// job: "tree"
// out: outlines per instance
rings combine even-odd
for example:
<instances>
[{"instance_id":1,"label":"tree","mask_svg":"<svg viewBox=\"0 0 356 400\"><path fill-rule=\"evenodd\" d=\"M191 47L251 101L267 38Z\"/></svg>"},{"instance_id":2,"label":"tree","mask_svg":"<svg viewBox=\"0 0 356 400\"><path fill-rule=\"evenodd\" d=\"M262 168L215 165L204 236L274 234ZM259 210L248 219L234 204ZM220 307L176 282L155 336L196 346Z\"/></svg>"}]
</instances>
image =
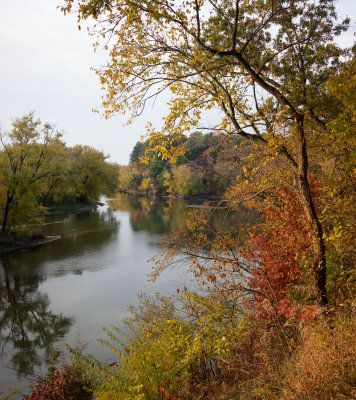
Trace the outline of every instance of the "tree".
<instances>
[{"instance_id":1,"label":"tree","mask_svg":"<svg viewBox=\"0 0 356 400\"><path fill-rule=\"evenodd\" d=\"M34 120L34 113L29 113L23 117L15 120L12 125L12 130L6 135L1 135L0 139L4 149L1 154L2 191L1 206L3 213L1 232L5 234L11 226L19 225L22 223L31 224L38 215L40 210L38 200L41 189L40 183L52 173L46 159L46 155L50 144L59 141L60 135L54 131L51 125L45 123L41 128L41 120Z\"/></svg>"},{"instance_id":2,"label":"tree","mask_svg":"<svg viewBox=\"0 0 356 400\"><path fill-rule=\"evenodd\" d=\"M81 202L85 203L98 201L101 194L108 194L116 191L118 180L118 166L115 164L110 164L105 160L109 157L102 152L88 146L77 145L71 148L67 148L67 152L71 166L71 170L69 176L70 186L74 189L74 193L77 202Z\"/></svg>"},{"instance_id":3,"label":"tree","mask_svg":"<svg viewBox=\"0 0 356 400\"><path fill-rule=\"evenodd\" d=\"M148 192L150 190L151 184L150 180L148 177L147 179L143 179L138 189L144 192Z\"/></svg>"},{"instance_id":4,"label":"tree","mask_svg":"<svg viewBox=\"0 0 356 400\"><path fill-rule=\"evenodd\" d=\"M203 193L205 188L200 176L187 165L181 165L174 168L172 172L172 177L170 183L170 187L169 191L177 194L180 196L190 196L199 195Z\"/></svg>"},{"instance_id":5,"label":"tree","mask_svg":"<svg viewBox=\"0 0 356 400\"><path fill-rule=\"evenodd\" d=\"M354 240L356 221L356 153L356 63L355 59L342 66L340 73L331 78L328 82L327 89L333 95L335 100L332 105L334 116L328 122L328 131L323 135L316 135L311 155L319 157L319 173L321 182L323 186L322 211L322 219L325 229L328 253L328 260L331 267L328 274L329 287L334 290L338 288L338 295L342 299L348 296L352 298L351 294L356 287L355 282L356 278L355 267L356 257Z\"/></svg>"},{"instance_id":6,"label":"tree","mask_svg":"<svg viewBox=\"0 0 356 400\"><path fill-rule=\"evenodd\" d=\"M302 0L263 0L259 1L223 0L156 1L146 0L77 0L79 22L92 18L94 22L93 33L106 40L104 47L109 51L109 60L105 68L97 71L106 94L103 103L107 117L118 112L131 110L133 118L140 113L148 101L168 88L172 95L169 112L160 131L150 127L150 151L174 159L183 153L180 140L184 132L196 126L203 112L215 108L221 109L222 115L218 128L229 134L239 135L263 147L267 155L280 158L292 175L291 183L294 187L312 231L313 257L312 264L319 304L327 306L325 245L322 226L311 193L308 174L308 135L314 130L325 132L329 114L324 107L332 100L323 89L328 78L338 70L340 56L349 57L347 52L337 47L333 39L348 27L349 18L338 24L333 0L306 1ZM62 10L66 13L72 11L74 0L66 0ZM172 142L179 143L172 148Z\"/></svg>"},{"instance_id":7,"label":"tree","mask_svg":"<svg viewBox=\"0 0 356 400\"><path fill-rule=\"evenodd\" d=\"M48 206L52 206L57 203L64 202L74 203L79 202L89 202L94 203L99 200L101 194L110 194L116 191L118 184L118 174L119 168L117 164L113 164L106 161L107 157L102 152L88 146L77 145L73 147L68 147L62 142L49 145L46 157L47 163L51 165L52 172L45 180L43 187L43 192L40 199L43 205Z\"/></svg>"},{"instance_id":8,"label":"tree","mask_svg":"<svg viewBox=\"0 0 356 400\"><path fill-rule=\"evenodd\" d=\"M132 189L136 190L141 185L142 179L141 175L140 175L129 166L120 166L119 169L118 185L118 189L121 190L126 191Z\"/></svg>"},{"instance_id":9,"label":"tree","mask_svg":"<svg viewBox=\"0 0 356 400\"><path fill-rule=\"evenodd\" d=\"M144 156L145 151L146 147L145 143L139 142L137 142L134 147L131 154L130 155L130 164L137 163L141 160L139 159Z\"/></svg>"},{"instance_id":10,"label":"tree","mask_svg":"<svg viewBox=\"0 0 356 400\"><path fill-rule=\"evenodd\" d=\"M148 176L153 179L155 184L157 184L158 178L162 173L164 170L166 166L166 163L163 161L159 159L156 159L152 161L149 166L149 172Z\"/></svg>"}]
</instances>

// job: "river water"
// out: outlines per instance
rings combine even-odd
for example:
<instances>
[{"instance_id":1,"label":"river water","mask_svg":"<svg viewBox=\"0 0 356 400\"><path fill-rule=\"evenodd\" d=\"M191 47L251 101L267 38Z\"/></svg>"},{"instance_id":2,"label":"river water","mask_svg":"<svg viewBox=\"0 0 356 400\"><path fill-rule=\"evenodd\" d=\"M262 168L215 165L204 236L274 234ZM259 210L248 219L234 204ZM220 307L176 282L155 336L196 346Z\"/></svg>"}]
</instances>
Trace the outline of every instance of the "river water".
<instances>
[{"instance_id":1,"label":"river water","mask_svg":"<svg viewBox=\"0 0 356 400\"><path fill-rule=\"evenodd\" d=\"M29 386L36 376L44 375L55 354L62 351L64 341L72 346L85 343L87 351L92 353L100 359L110 361L115 358L96 339L103 336L102 327L112 324L118 326L123 318L128 317L127 304L136 304L138 292L152 293L157 292L166 295L174 293L176 288L185 284L187 278L182 270L165 271L155 284L148 282L148 275L154 265L149 261L159 250L159 242L163 235L177 229L189 210L200 202L155 200L119 194L111 199L106 199L106 205L94 211L72 214L48 215L44 228L45 235L62 235L61 239L30 250L0 258L0 392L7 393L10 386L15 383L25 395L29 393ZM237 225L255 221L251 214L242 211L230 217L230 223ZM217 220L223 217L223 210L214 214Z\"/></svg>"}]
</instances>

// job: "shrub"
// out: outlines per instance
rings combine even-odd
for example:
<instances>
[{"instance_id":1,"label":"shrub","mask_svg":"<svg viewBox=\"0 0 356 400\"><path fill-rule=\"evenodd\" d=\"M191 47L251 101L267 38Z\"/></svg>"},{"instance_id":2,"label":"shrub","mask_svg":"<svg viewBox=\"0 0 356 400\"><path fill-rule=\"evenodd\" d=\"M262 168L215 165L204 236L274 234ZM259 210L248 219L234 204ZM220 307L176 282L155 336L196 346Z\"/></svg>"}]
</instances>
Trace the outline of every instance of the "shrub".
<instances>
[{"instance_id":1,"label":"shrub","mask_svg":"<svg viewBox=\"0 0 356 400\"><path fill-rule=\"evenodd\" d=\"M71 365L55 370L46 378L41 382L35 384L31 393L29 396L23 398L23 400L88 400L92 398L90 390L86 387L85 382L82 378L82 373L75 365Z\"/></svg>"},{"instance_id":2,"label":"shrub","mask_svg":"<svg viewBox=\"0 0 356 400\"><path fill-rule=\"evenodd\" d=\"M181 318L176 311L171 299L157 296L155 300L141 296L139 307L130 307L134 317L125 321L126 327L125 332L114 327L110 329L104 329L108 339L100 341L119 358L118 362L108 365L95 360L90 354L84 357L72 350L77 363L81 364L86 377L94 386L94 397L98 400L114 400L198 399L209 398L213 394L215 385L220 382L215 379L219 368L217 364L218 354L227 354L229 346L229 335L234 341L236 336L232 337L233 330L224 330L220 320L221 314L215 316L211 313L209 320L195 321L190 318L186 319ZM191 293L186 299L191 305L194 301L197 307L201 306L207 309L212 305L203 297ZM212 311L216 311L217 307L212 307Z\"/></svg>"}]
</instances>

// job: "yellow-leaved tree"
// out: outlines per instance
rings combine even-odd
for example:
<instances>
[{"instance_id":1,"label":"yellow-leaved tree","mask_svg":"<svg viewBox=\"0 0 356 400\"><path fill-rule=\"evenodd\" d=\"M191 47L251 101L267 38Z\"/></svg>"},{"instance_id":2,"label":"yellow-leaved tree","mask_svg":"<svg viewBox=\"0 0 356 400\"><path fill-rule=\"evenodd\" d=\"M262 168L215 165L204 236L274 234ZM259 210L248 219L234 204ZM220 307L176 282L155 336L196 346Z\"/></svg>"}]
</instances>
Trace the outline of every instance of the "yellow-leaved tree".
<instances>
[{"instance_id":1,"label":"yellow-leaved tree","mask_svg":"<svg viewBox=\"0 0 356 400\"><path fill-rule=\"evenodd\" d=\"M34 113L29 113L21 118L17 118L12 124L12 130L7 134L0 133L0 141L2 145L2 150L0 154L1 193L0 204L0 208L2 213L1 234L7 234L11 228L18 227L24 224L29 226L38 222L38 218L41 211L39 204L39 198L42 188L44 180L50 176L53 172L48 162L47 156L53 149L55 144L58 144L61 136L50 124L45 124L41 127L41 121L34 118Z\"/></svg>"},{"instance_id":2,"label":"yellow-leaved tree","mask_svg":"<svg viewBox=\"0 0 356 400\"><path fill-rule=\"evenodd\" d=\"M349 19L338 22L333 0L258 0L65 0L61 8L64 13L77 12L79 25L86 20L94 21L89 31L96 37L95 46L103 45L109 55L107 65L97 71L105 94L103 102L106 117L121 112L129 112L132 118L140 114L148 101L166 90L170 91L169 111L163 122L163 127L159 132L149 125L150 145L146 153L157 153L163 158L175 159L184 152L179 142L185 132L196 126L204 112L215 109L220 111L217 129L228 134L240 135L262 149L267 164L277 158L290 177L289 184L297 194L311 231L313 254L312 268L319 306L327 306L325 241L319 215L311 193L308 154L308 137L313 132L325 133L331 111L330 104L338 100L324 89L328 79L338 71L341 61L351 57L350 51L338 47L334 38L348 28ZM260 194L272 186L266 174L253 189Z\"/></svg>"}]
</instances>

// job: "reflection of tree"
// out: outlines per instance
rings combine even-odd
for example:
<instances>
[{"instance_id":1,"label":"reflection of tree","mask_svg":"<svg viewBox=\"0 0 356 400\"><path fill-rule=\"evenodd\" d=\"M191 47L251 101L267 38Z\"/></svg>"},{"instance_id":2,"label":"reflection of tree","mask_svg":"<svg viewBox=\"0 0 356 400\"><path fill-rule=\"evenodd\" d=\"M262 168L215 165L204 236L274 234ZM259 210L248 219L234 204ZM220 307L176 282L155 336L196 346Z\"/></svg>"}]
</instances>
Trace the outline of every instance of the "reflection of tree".
<instances>
[{"instance_id":1,"label":"reflection of tree","mask_svg":"<svg viewBox=\"0 0 356 400\"><path fill-rule=\"evenodd\" d=\"M50 300L47 294L39 290L40 284L50 276L57 276L102 268L102 265L94 255L101 254L102 249L113 241L120 225L110 211L104 211L55 216L48 219L53 222L44 226L46 235L62 235L61 239L33 249L29 252L15 253L0 260L0 358L4 359L3 363L17 372L19 376L32 375L39 366L49 364L52 360L56 346L68 333L73 322L73 318L60 314L56 314L50 310Z\"/></svg>"},{"instance_id":2,"label":"reflection of tree","mask_svg":"<svg viewBox=\"0 0 356 400\"><path fill-rule=\"evenodd\" d=\"M119 227L119 221L113 216L111 210L101 212L90 212L58 216L58 223L55 218L51 218L52 224L50 221L44 228L45 235L62 235L61 239L33 249L31 252L32 257L26 252L11 255L11 262L16 259L25 273L29 270L37 269L47 276L61 276L71 273L79 274L86 270L97 271L103 267L100 257L102 251L105 251L106 246L114 243Z\"/></svg>"},{"instance_id":3,"label":"reflection of tree","mask_svg":"<svg viewBox=\"0 0 356 400\"><path fill-rule=\"evenodd\" d=\"M126 211L130 212L130 220L133 231L145 231L154 234L158 234L169 233L178 230L181 226L182 222L186 219L191 208L191 201L185 201L165 200L153 198L141 197L137 197L124 194L117 194L117 200L111 200L108 202L110 207L114 210ZM226 227L232 226L236 227L256 222L256 214L242 208L237 212L226 214L227 210L220 207L214 211L211 218L211 222L215 227L219 227L223 222ZM200 201L197 206L201 205Z\"/></svg>"},{"instance_id":4,"label":"reflection of tree","mask_svg":"<svg viewBox=\"0 0 356 400\"><path fill-rule=\"evenodd\" d=\"M130 221L133 231L145 231L154 234L161 234L170 231L170 224L171 220L170 216L165 209L162 203L152 203L154 204L149 204L145 207L135 209L130 212Z\"/></svg>"},{"instance_id":5,"label":"reflection of tree","mask_svg":"<svg viewBox=\"0 0 356 400\"><path fill-rule=\"evenodd\" d=\"M112 210L127 211L130 213L130 220L133 231L145 231L154 234L161 234L170 232L178 228L179 224L185 217L187 213L187 209L183 202L175 202L154 198L140 197L123 194L117 194L117 200L110 200L108 203Z\"/></svg>"},{"instance_id":6,"label":"reflection of tree","mask_svg":"<svg viewBox=\"0 0 356 400\"><path fill-rule=\"evenodd\" d=\"M42 279L36 270L24 274L14 260L6 259L1 259L0 270L0 305L1 309L0 328L1 357L5 355L5 348L12 347L11 362L12 368L17 371L19 376L25 376L33 374L35 366L40 366L43 361L48 364L53 356L54 344L65 336L73 322L73 318L66 317L61 314L57 315L49 310L50 302L47 295L37 290Z\"/></svg>"}]
</instances>

